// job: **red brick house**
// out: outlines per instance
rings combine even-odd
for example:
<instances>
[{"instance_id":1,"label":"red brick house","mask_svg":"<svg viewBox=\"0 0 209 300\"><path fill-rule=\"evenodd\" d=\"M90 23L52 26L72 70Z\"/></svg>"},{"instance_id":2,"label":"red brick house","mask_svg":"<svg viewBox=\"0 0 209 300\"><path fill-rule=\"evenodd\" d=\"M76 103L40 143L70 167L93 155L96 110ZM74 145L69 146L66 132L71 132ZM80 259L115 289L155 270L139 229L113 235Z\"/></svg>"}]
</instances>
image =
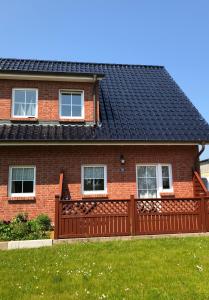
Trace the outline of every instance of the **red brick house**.
<instances>
[{"instance_id":1,"label":"red brick house","mask_svg":"<svg viewBox=\"0 0 209 300\"><path fill-rule=\"evenodd\" d=\"M30 218L45 212L55 221L55 196L59 191L60 172L64 171L64 177L62 197L68 201L87 199L112 199L116 200L129 199L131 194L138 198L183 198L194 197L193 169L197 169L198 153L198 145L209 143L209 126L163 67L154 66L84 63L12 59L0 59L0 219L9 219L19 212L28 212Z\"/></svg>"}]
</instances>

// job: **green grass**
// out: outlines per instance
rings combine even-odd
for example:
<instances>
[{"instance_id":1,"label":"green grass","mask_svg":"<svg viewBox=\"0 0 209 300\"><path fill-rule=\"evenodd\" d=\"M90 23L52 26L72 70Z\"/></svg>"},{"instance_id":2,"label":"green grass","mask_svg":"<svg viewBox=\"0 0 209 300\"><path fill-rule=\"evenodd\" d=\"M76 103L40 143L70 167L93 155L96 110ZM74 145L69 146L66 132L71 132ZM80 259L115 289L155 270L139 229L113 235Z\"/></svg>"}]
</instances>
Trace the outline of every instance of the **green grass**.
<instances>
[{"instance_id":1,"label":"green grass","mask_svg":"<svg viewBox=\"0 0 209 300\"><path fill-rule=\"evenodd\" d=\"M70 245L58 245L51 248L31 249L7 251L0 251L0 299L30 299L54 299L58 300L71 299L175 299L209 299L209 238L199 238L142 240L110 242L102 243L86 243Z\"/></svg>"}]
</instances>

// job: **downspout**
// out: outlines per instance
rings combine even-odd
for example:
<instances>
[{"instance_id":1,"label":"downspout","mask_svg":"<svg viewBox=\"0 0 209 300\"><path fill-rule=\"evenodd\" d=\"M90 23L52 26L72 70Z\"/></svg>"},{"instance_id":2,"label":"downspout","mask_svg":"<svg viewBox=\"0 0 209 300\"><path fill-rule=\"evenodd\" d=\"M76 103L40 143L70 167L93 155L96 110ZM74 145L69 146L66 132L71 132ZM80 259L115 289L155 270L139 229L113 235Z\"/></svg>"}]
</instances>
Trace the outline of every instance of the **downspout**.
<instances>
[{"instance_id":1,"label":"downspout","mask_svg":"<svg viewBox=\"0 0 209 300\"><path fill-rule=\"evenodd\" d=\"M93 92L93 104L94 108L93 117L93 125L95 126L97 123L97 107L96 92L96 87L97 79L97 75L94 75L93 77L94 81Z\"/></svg>"},{"instance_id":2,"label":"downspout","mask_svg":"<svg viewBox=\"0 0 209 300\"><path fill-rule=\"evenodd\" d=\"M199 174L199 159L202 154L205 150L205 144L204 143L200 146L202 146L202 148L199 152L195 160L194 167L193 166L193 171L197 171Z\"/></svg>"}]
</instances>

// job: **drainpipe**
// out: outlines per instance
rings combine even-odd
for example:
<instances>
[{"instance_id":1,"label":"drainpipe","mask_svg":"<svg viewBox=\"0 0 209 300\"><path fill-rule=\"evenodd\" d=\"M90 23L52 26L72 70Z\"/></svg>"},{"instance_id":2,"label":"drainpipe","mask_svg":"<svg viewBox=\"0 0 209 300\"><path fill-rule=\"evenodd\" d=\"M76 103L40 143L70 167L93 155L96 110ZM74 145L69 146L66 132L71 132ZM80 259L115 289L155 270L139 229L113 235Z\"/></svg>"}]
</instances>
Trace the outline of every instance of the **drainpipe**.
<instances>
[{"instance_id":1,"label":"drainpipe","mask_svg":"<svg viewBox=\"0 0 209 300\"><path fill-rule=\"evenodd\" d=\"M196 157L193 169L193 171L197 171L199 174L199 159L202 154L205 150L205 144L204 143L200 146L202 146L202 148L197 155L197 157Z\"/></svg>"},{"instance_id":2,"label":"drainpipe","mask_svg":"<svg viewBox=\"0 0 209 300\"><path fill-rule=\"evenodd\" d=\"M93 103L94 107L93 118L93 122L94 124L93 123L94 127L97 123L97 106L96 91L97 75L94 75L93 77L94 81L93 92Z\"/></svg>"}]
</instances>

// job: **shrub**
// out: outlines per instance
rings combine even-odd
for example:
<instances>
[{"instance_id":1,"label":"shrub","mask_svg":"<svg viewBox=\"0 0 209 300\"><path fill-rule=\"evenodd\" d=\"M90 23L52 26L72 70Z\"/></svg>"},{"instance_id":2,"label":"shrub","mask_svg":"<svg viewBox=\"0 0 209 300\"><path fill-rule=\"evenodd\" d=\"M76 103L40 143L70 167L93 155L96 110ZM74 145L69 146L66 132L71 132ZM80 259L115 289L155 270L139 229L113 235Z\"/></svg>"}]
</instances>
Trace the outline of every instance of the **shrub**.
<instances>
[{"instance_id":1,"label":"shrub","mask_svg":"<svg viewBox=\"0 0 209 300\"><path fill-rule=\"evenodd\" d=\"M0 221L0 240L11 240L11 227L9 222Z\"/></svg>"},{"instance_id":2,"label":"shrub","mask_svg":"<svg viewBox=\"0 0 209 300\"><path fill-rule=\"evenodd\" d=\"M19 213L19 215L18 213L14 219L13 218L14 221L19 223L23 222L27 222L28 220L28 214L26 213Z\"/></svg>"},{"instance_id":3,"label":"shrub","mask_svg":"<svg viewBox=\"0 0 209 300\"><path fill-rule=\"evenodd\" d=\"M46 215L39 215L36 219L30 220L28 220L28 215L24 213L20 213L10 222L1 221L0 224L0 240L19 240L36 239L40 239L49 238L49 230L51 230L51 222L50 218Z\"/></svg>"},{"instance_id":4,"label":"shrub","mask_svg":"<svg viewBox=\"0 0 209 300\"><path fill-rule=\"evenodd\" d=\"M47 231L51 230L51 222L50 218L46 215L44 214L40 214L36 219L37 224L38 224L43 231Z\"/></svg>"}]
</instances>

